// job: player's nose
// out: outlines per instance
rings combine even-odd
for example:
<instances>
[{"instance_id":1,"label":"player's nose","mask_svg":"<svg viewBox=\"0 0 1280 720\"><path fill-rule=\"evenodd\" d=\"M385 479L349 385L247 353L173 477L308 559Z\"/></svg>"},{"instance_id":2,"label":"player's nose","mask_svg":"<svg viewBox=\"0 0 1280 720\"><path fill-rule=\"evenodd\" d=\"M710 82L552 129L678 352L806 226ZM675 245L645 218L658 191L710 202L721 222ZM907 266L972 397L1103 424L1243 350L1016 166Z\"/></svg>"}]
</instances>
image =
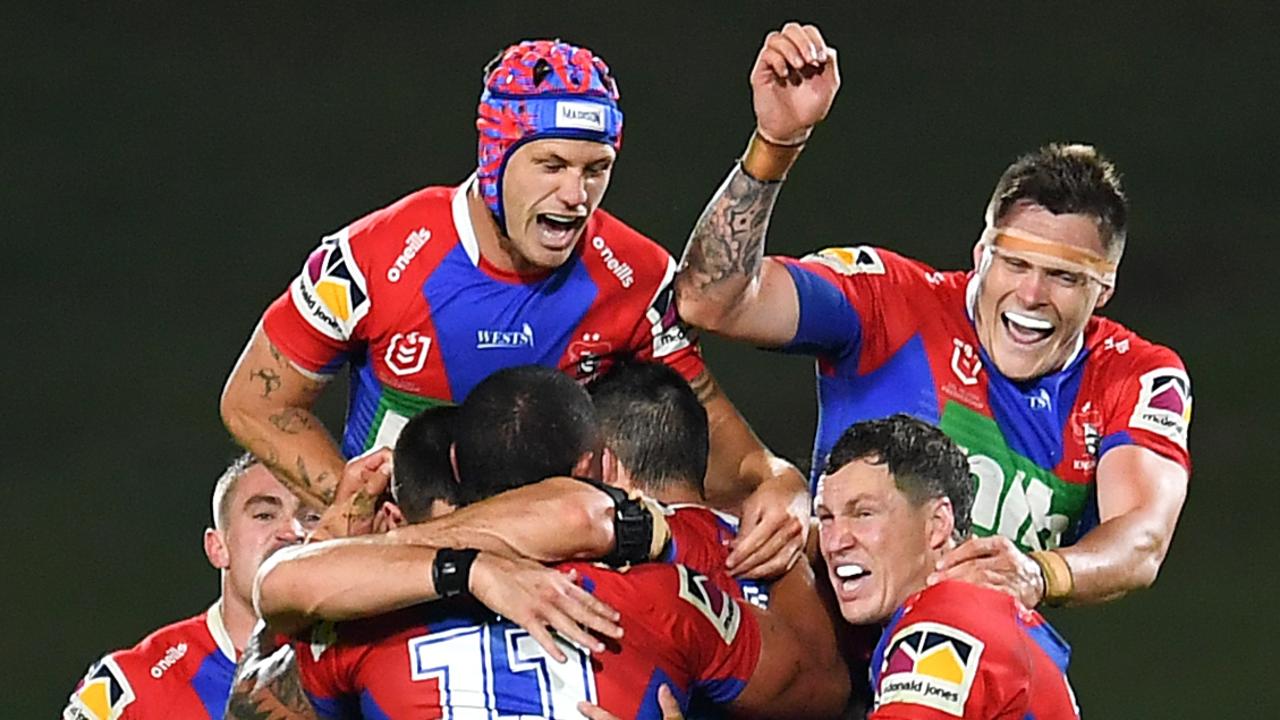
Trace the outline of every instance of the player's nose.
<instances>
[{"instance_id":1,"label":"player's nose","mask_svg":"<svg viewBox=\"0 0 1280 720\"><path fill-rule=\"evenodd\" d=\"M588 195L585 176L581 169L573 168L560 174L559 182L556 195L558 200L563 203L566 207L575 209L587 203Z\"/></svg>"},{"instance_id":2,"label":"player's nose","mask_svg":"<svg viewBox=\"0 0 1280 720\"><path fill-rule=\"evenodd\" d=\"M1038 269L1023 273L1018 278L1016 289L1016 295L1025 307L1036 307L1042 305L1048 301L1049 288L1048 279L1045 273Z\"/></svg>"}]
</instances>

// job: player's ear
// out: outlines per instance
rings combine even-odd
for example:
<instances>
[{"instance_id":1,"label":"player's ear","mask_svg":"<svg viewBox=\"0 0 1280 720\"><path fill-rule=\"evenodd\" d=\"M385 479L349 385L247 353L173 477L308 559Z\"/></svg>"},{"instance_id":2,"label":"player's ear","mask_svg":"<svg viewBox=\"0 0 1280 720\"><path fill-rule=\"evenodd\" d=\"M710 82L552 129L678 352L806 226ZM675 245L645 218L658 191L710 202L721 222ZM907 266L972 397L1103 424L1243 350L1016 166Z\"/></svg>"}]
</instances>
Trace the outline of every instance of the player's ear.
<instances>
[{"instance_id":1,"label":"player's ear","mask_svg":"<svg viewBox=\"0 0 1280 720\"><path fill-rule=\"evenodd\" d=\"M211 528L206 528L203 539L204 550L207 558L211 565L216 569L222 570L228 568L230 563L229 554L222 531Z\"/></svg>"},{"instance_id":2,"label":"player's ear","mask_svg":"<svg viewBox=\"0 0 1280 720\"><path fill-rule=\"evenodd\" d=\"M605 484L630 491L633 486L629 474L619 461L611 449L606 447L602 453L602 472L601 479Z\"/></svg>"},{"instance_id":3,"label":"player's ear","mask_svg":"<svg viewBox=\"0 0 1280 720\"><path fill-rule=\"evenodd\" d=\"M379 508L374 518L373 525L375 533L384 533L396 528L404 526L407 522L401 510L395 503L389 502L384 502Z\"/></svg>"},{"instance_id":4,"label":"player's ear","mask_svg":"<svg viewBox=\"0 0 1280 720\"><path fill-rule=\"evenodd\" d=\"M603 478L603 459L604 451L598 452L588 452L581 455L574 467L573 474L579 477L585 477L599 480Z\"/></svg>"},{"instance_id":5,"label":"player's ear","mask_svg":"<svg viewBox=\"0 0 1280 720\"><path fill-rule=\"evenodd\" d=\"M1102 292L1101 292L1095 305L1095 310L1104 307L1114 294L1115 290L1114 283L1112 286L1103 288Z\"/></svg>"},{"instance_id":6,"label":"player's ear","mask_svg":"<svg viewBox=\"0 0 1280 720\"><path fill-rule=\"evenodd\" d=\"M460 474L458 468L456 442L449 445L449 456L454 479L456 482L460 482Z\"/></svg>"},{"instance_id":7,"label":"player's ear","mask_svg":"<svg viewBox=\"0 0 1280 720\"><path fill-rule=\"evenodd\" d=\"M951 501L948 497L941 497L930 501L930 514L928 520L928 542L930 550L944 550L951 541L955 526L954 510Z\"/></svg>"}]
</instances>

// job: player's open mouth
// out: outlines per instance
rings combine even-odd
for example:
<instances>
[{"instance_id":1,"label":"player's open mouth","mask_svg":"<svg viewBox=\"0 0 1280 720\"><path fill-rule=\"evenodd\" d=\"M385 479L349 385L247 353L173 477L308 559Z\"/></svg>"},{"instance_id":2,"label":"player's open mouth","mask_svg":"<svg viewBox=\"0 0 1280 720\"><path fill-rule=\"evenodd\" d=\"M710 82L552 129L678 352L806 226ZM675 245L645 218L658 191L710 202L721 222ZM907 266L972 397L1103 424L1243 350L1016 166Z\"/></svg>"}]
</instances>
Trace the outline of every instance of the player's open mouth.
<instances>
[{"instance_id":1,"label":"player's open mouth","mask_svg":"<svg viewBox=\"0 0 1280 720\"><path fill-rule=\"evenodd\" d=\"M586 216L550 213L539 213L537 217L537 223L543 237L543 245L555 248L563 248L569 246L575 241L578 232L586 222Z\"/></svg>"},{"instance_id":2,"label":"player's open mouth","mask_svg":"<svg viewBox=\"0 0 1280 720\"><path fill-rule=\"evenodd\" d=\"M1055 329L1053 323L1044 319L1012 311L1004 311L1001 315L1001 320L1009 336L1016 342L1020 344L1034 344L1050 337Z\"/></svg>"},{"instance_id":3,"label":"player's open mouth","mask_svg":"<svg viewBox=\"0 0 1280 720\"><path fill-rule=\"evenodd\" d=\"M858 564L852 563L836 565L834 569L836 577L840 580L840 588L843 592L850 593L857 589L859 582L867 577L872 573L869 570Z\"/></svg>"}]
</instances>

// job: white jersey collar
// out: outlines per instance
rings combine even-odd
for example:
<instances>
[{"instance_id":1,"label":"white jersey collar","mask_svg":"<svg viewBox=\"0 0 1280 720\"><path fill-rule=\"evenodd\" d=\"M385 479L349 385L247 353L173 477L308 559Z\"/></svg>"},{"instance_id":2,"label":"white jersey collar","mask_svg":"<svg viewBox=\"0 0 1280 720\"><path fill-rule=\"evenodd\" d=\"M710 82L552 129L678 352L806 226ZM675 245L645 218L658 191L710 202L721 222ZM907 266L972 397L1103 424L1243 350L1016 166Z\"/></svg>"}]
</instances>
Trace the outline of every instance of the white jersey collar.
<instances>
[{"instance_id":1,"label":"white jersey collar","mask_svg":"<svg viewBox=\"0 0 1280 720\"><path fill-rule=\"evenodd\" d=\"M479 249L474 227L469 214L469 193L477 181L474 173L456 188L451 204L452 217L455 230L464 249L473 265L479 265Z\"/></svg>"},{"instance_id":2,"label":"white jersey collar","mask_svg":"<svg viewBox=\"0 0 1280 720\"><path fill-rule=\"evenodd\" d=\"M208 631L223 654L234 664L237 660L234 644L225 627L222 611L222 602L220 598L206 611L206 624Z\"/></svg>"}]
</instances>

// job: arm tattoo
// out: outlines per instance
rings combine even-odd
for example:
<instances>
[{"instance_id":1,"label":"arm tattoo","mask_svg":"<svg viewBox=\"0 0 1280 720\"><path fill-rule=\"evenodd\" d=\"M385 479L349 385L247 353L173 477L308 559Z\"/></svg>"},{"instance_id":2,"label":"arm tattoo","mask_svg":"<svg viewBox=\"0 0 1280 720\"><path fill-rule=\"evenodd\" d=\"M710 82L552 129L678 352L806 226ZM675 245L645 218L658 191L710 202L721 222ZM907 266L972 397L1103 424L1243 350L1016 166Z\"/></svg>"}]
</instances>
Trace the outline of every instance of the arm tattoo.
<instances>
[{"instance_id":1,"label":"arm tattoo","mask_svg":"<svg viewBox=\"0 0 1280 720\"><path fill-rule=\"evenodd\" d=\"M289 645L273 648L266 625L259 625L238 665L226 709L225 718L232 720L314 720L318 717L303 689L294 651Z\"/></svg>"},{"instance_id":2,"label":"arm tattoo","mask_svg":"<svg viewBox=\"0 0 1280 720\"><path fill-rule=\"evenodd\" d=\"M261 379L264 385L262 397L267 398L276 390L281 386L281 379L278 373L268 368L259 368L253 370L250 374L250 379Z\"/></svg>"},{"instance_id":3,"label":"arm tattoo","mask_svg":"<svg viewBox=\"0 0 1280 720\"><path fill-rule=\"evenodd\" d=\"M287 362L283 355L275 345L268 340L267 343L268 348L278 367L284 367Z\"/></svg>"},{"instance_id":4,"label":"arm tattoo","mask_svg":"<svg viewBox=\"0 0 1280 720\"><path fill-rule=\"evenodd\" d=\"M312 427L311 414L307 411L291 407L285 409L279 413L269 416L269 421L279 430L288 434L296 434Z\"/></svg>"},{"instance_id":5,"label":"arm tattoo","mask_svg":"<svg viewBox=\"0 0 1280 720\"><path fill-rule=\"evenodd\" d=\"M696 289L703 290L717 283L736 277L741 280L753 278L759 273L764 258L764 242L767 224L782 183L767 183L756 180L743 171L740 164L735 167L709 203L692 231L681 262L681 273L689 275Z\"/></svg>"},{"instance_id":6,"label":"arm tattoo","mask_svg":"<svg viewBox=\"0 0 1280 720\"><path fill-rule=\"evenodd\" d=\"M333 503L336 490L330 481L330 472L322 471L313 479L305 465L304 459L300 454L297 458L297 477L307 493L321 498L327 506Z\"/></svg>"}]
</instances>

